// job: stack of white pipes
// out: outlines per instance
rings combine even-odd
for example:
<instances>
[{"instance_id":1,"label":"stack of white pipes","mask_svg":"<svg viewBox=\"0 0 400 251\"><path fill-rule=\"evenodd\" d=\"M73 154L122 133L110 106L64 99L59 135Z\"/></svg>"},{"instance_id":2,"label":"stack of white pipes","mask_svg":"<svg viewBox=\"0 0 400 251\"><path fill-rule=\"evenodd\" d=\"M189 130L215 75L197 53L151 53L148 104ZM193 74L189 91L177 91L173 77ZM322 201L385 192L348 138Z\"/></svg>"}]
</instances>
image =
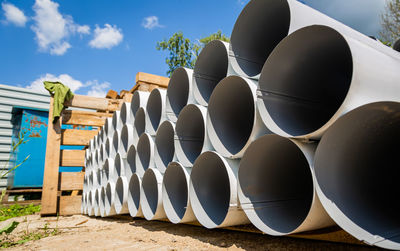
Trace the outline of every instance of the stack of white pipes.
<instances>
[{"instance_id":1,"label":"stack of white pipes","mask_svg":"<svg viewBox=\"0 0 400 251\"><path fill-rule=\"evenodd\" d=\"M230 43L215 40L206 45L199 55L194 70L179 67L172 74L167 91L155 88L151 93L136 91L131 103L126 103L109 119L90 143L86 152L82 212L89 215L104 216L129 213L133 217L144 217L148 220L168 219L175 224L196 221L208 228L223 227L251 223L269 235L284 235L327 227L336 224L355 237L369 244L391 249L400 249L400 187L398 183L400 175L397 141L400 137L400 54L380 43L294 0L252 0L246 5L235 23Z\"/></svg>"}]
</instances>

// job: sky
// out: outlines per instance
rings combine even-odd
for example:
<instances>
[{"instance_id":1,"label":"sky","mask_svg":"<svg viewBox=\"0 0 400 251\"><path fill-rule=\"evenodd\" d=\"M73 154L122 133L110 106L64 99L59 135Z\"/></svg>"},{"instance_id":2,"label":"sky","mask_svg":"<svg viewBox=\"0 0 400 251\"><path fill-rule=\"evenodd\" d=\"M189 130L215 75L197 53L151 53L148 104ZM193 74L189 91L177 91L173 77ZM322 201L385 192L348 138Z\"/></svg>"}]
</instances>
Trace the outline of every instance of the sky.
<instances>
[{"instance_id":1,"label":"sky","mask_svg":"<svg viewBox=\"0 0 400 251\"><path fill-rule=\"evenodd\" d=\"M249 0L117 0L0 0L0 84L24 87L45 92L42 80L59 81L68 85L74 93L104 97L109 88L118 91L123 89L130 90L134 85L136 72L145 72L165 76L168 68L165 62L168 52L156 51L156 42L170 37L176 31L182 31L184 35L194 41L220 30L229 37L236 19ZM367 35L378 36L380 25L380 14L384 11L385 0L300 0L304 3L342 22Z\"/></svg>"}]
</instances>

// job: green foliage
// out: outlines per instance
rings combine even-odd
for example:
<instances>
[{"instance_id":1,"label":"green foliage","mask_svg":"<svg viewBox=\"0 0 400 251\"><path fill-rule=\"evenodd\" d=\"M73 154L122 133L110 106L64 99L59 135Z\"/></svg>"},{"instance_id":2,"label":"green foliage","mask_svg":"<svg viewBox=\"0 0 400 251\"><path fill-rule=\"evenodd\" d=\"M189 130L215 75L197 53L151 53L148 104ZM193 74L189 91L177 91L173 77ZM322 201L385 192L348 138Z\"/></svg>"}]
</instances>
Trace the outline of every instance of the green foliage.
<instances>
[{"instance_id":1,"label":"green foliage","mask_svg":"<svg viewBox=\"0 0 400 251\"><path fill-rule=\"evenodd\" d=\"M381 16L381 22L382 28L380 34L382 40L385 41L390 44L390 43L394 43L396 40L400 39L400 0L390 0L386 2L386 6L385 11Z\"/></svg>"},{"instance_id":2,"label":"green foliage","mask_svg":"<svg viewBox=\"0 0 400 251\"><path fill-rule=\"evenodd\" d=\"M199 39L199 41L203 47L210 42L214 40L219 40L227 42L230 42L230 38L223 34L221 30L218 30L217 32L210 35L206 37Z\"/></svg>"},{"instance_id":3,"label":"green foliage","mask_svg":"<svg viewBox=\"0 0 400 251\"><path fill-rule=\"evenodd\" d=\"M1 173L0 174L0 178L2 178L6 176L6 175L14 170L20 166L25 162L27 161L30 156L29 154L21 163L16 164L13 168L9 169L7 168L10 162L11 162L11 158L14 153L16 153L17 150L20 145L24 144L30 140L25 140L25 132L20 132L20 134L18 136L17 141L13 142L12 143L12 149L9 160L7 162L6 166L5 166L7 170Z\"/></svg>"},{"instance_id":4,"label":"green foliage","mask_svg":"<svg viewBox=\"0 0 400 251\"><path fill-rule=\"evenodd\" d=\"M40 211L40 205L36 206L32 204L28 205L24 205L14 204L13 205L1 207L0 210L0 221L2 221L6 220L10 218L28 215L35 214L35 213Z\"/></svg>"},{"instance_id":5,"label":"green foliage","mask_svg":"<svg viewBox=\"0 0 400 251\"><path fill-rule=\"evenodd\" d=\"M19 224L19 222L14 221L12 222L7 226L1 229L0 230L0 234L4 233L8 234L12 232Z\"/></svg>"}]
</instances>

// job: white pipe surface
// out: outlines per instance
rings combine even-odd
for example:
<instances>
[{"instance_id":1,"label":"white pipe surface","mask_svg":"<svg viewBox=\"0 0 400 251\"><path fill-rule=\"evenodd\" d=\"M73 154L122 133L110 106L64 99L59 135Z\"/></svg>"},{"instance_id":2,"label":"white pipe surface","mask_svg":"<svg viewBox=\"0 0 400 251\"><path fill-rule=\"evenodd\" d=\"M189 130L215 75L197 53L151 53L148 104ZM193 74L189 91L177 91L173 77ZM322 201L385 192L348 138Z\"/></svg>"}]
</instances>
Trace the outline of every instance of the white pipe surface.
<instances>
[{"instance_id":1,"label":"white pipe surface","mask_svg":"<svg viewBox=\"0 0 400 251\"><path fill-rule=\"evenodd\" d=\"M148 220L154 220L163 219L167 218L163 207L162 198L162 181L163 177L161 173L157 169L153 168L148 168L145 173L142 180L142 187L140 191L140 203L144 217Z\"/></svg>"},{"instance_id":2,"label":"white pipe surface","mask_svg":"<svg viewBox=\"0 0 400 251\"><path fill-rule=\"evenodd\" d=\"M147 133L143 133L139 140L136 148L135 165L136 169L136 173L142 178L144 174L147 169L150 168L154 167L154 142L152 136L151 136Z\"/></svg>"},{"instance_id":3,"label":"white pipe surface","mask_svg":"<svg viewBox=\"0 0 400 251\"><path fill-rule=\"evenodd\" d=\"M120 111L120 122L122 126L126 124L133 124L134 119L135 118L131 117L131 103L129 102L124 102L121 107Z\"/></svg>"},{"instance_id":4,"label":"white pipe surface","mask_svg":"<svg viewBox=\"0 0 400 251\"><path fill-rule=\"evenodd\" d=\"M82 193L81 209L81 214L87 214L87 208L86 199L87 193L85 192Z\"/></svg>"},{"instance_id":5,"label":"white pipe surface","mask_svg":"<svg viewBox=\"0 0 400 251\"><path fill-rule=\"evenodd\" d=\"M209 229L214 228L240 225L249 223L249 221L238 203L237 190L237 180L236 178L239 161L235 160L226 159L216 152L210 151L201 154L194 163L190 177L189 195L191 206L196 217L200 224Z\"/></svg>"},{"instance_id":6,"label":"white pipe surface","mask_svg":"<svg viewBox=\"0 0 400 251\"><path fill-rule=\"evenodd\" d=\"M165 105L166 101L166 91L165 89L155 88L150 94L146 107L146 123L145 121L146 132L150 134L151 136L155 136L157 130L159 125L166 119Z\"/></svg>"},{"instance_id":7,"label":"white pipe surface","mask_svg":"<svg viewBox=\"0 0 400 251\"><path fill-rule=\"evenodd\" d=\"M94 205L92 205L93 207L94 212L94 216L100 216L100 212L99 203L100 198L99 189L102 189L100 188L96 188L95 191L94 201Z\"/></svg>"},{"instance_id":8,"label":"white pipe surface","mask_svg":"<svg viewBox=\"0 0 400 251\"><path fill-rule=\"evenodd\" d=\"M116 111L113 113L112 120L112 127L114 131L116 130L120 130L122 129L122 125L120 117L121 116L121 112L120 111Z\"/></svg>"},{"instance_id":9,"label":"white pipe surface","mask_svg":"<svg viewBox=\"0 0 400 251\"><path fill-rule=\"evenodd\" d=\"M116 182L119 177L124 176L125 178L125 168L128 164L127 159L122 157L118 152L114 160L114 176L113 180Z\"/></svg>"},{"instance_id":10,"label":"white pipe surface","mask_svg":"<svg viewBox=\"0 0 400 251\"><path fill-rule=\"evenodd\" d=\"M128 151L130 146L134 144L134 129L133 125L129 124L125 124L122 129L121 132L121 134L119 146L119 153L120 153L122 157L126 157Z\"/></svg>"},{"instance_id":11,"label":"white pipe surface","mask_svg":"<svg viewBox=\"0 0 400 251\"><path fill-rule=\"evenodd\" d=\"M127 153L127 160L126 158L127 165L125 165L125 170L124 172L127 179L130 180L131 176L135 173L136 173L136 147L133 145L131 145Z\"/></svg>"},{"instance_id":12,"label":"white pipe surface","mask_svg":"<svg viewBox=\"0 0 400 251\"><path fill-rule=\"evenodd\" d=\"M127 180L126 177L122 176L117 179L115 187L115 195L114 204L115 210L117 214L125 214L129 213L129 210L127 202L129 185Z\"/></svg>"},{"instance_id":13,"label":"white pipe surface","mask_svg":"<svg viewBox=\"0 0 400 251\"><path fill-rule=\"evenodd\" d=\"M114 159L110 158L108 158L105 163L102 170L102 179L101 184L102 186L106 186L108 182L113 181L115 182L114 178L115 176L115 164Z\"/></svg>"},{"instance_id":14,"label":"white pipe surface","mask_svg":"<svg viewBox=\"0 0 400 251\"><path fill-rule=\"evenodd\" d=\"M114 158L115 158L116 154L118 153L120 148L120 144L121 130L115 130L112 139L112 144L110 149L109 147L109 157Z\"/></svg>"},{"instance_id":15,"label":"white pipe surface","mask_svg":"<svg viewBox=\"0 0 400 251\"><path fill-rule=\"evenodd\" d=\"M156 134L154 142L154 162L157 169L162 173L164 173L169 163L176 160L175 148L174 144L175 138L175 125L173 122L166 120L159 127Z\"/></svg>"},{"instance_id":16,"label":"white pipe surface","mask_svg":"<svg viewBox=\"0 0 400 251\"><path fill-rule=\"evenodd\" d=\"M105 202L106 190L104 186L103 186L99 189L101 189L100 196L100 206L99 204L100 215L101 217L105 217L106 216L105 213Z\"/></svg>"},{"instance_id":17,"label":"white pipe surface","mask_svg":"<svg viewBox=\"0 0 400 251\"><path fill-rule=\"evenodd\" d=\"M140 204L140 196L142 187L141 186L141 179L137 174L133 174L129 180L129 186L127 202L130 215L133 217L143 217L143 215Z\"/></svg>"},{"instance_id":18,"label":"white pipe surface","mask_svg":"<svg viewBox=\"0 0 400 251\"><path fill-rule=\"evenodd\" d=\"M114 132L114 130L112 124L112 117L110 118L106 118L104 126L103 141L103 143L105 143L108 137L112 137Z\"/></svg>"},{"instance_id":19,"label":"white pipe surface","mask_svg":"<svg viewBox=\"0 0 400 251\"><path fill-rule=\"evenodd\" d=\"M111 182L108 182L106 187L105 190L105 199L104 203L105 207L105 215L108 216L112 216L117 214L115 208L115 184L113 181L109 181Z\"/></svg>"},{"instance_id":20,"label":"white pipe surface","mask_svg":"<svg viewBox=\"0 0 400 251\"><path fill-rule=\"evenodd\" d=\"M339 226L359 240L382 248L400 250L400 219L398 215L400 211L399 195L400 191L399 181L400 173L399 164L400 164L398 143L400 138L400 104L396 102L378 102L362 106L348 113L337 120L327 131L322 138L316 152L314 169L317 191L321 201L328 213Z\"/></svg>"},{"instance_id":21,"label":"white pipe surface","mask_svg":"<svg viewBox=\"0 0 400 251\"><path fill-rule=\"evenodd\" d=\"M182 166L179 162L171 162L168 166L165 173L163 177L162 194L163 206L166 214L169 220L174 224L192 222L197 220L194 214L190 203L189 192L189 184L191 168L186 168Z\"/></svg>"},{"instance_id":22,"label":"white pipe surface","mask_svg":"<svg viewBox=\"0 0 400 251\"><path fill-rule=\"evenodd\" d=\"M146 112L145 108L141 107L140 107L136 113L134 124L133 139L133 143L136 147L137 145L137 144L141 135L145 132L146 124Z\"/></svg>"},{"instance_id":23,"label":"white pipe surface","mask_svg":"<svg viewBox=\"0 0 400 251\"><path fill-rule=\"evenodd\" d=\"M94 196L93 194L94 190L90 190L88 194L88 208L87 206L88 210L87 208L88 211L87 212L88 216L93 216L94 214L94 210L92 205L93 205Z\"/></svg>"},{"instance_id":24,"label":"white pipe surface","mask_svg":"<svg viewBox=\"0 0 400 251\"><path fill-rule=\"evenodd\" d=\"M192 85L193 71L194 70L182 67L178 67L180 68L175 69L170 78L167 90L166 103L166 107L165 109L167 118L172 122L176 122L179 114L182 109L188 104L194 103L192 92Z\"/></svg>"},{"instance_id":25,"label":"white pipe surface","mask_svg":"<svg viewBox=\"0 0 400 251\"><path fill-rule=\"evenodd\" d=\"M138 91L138 90L134 92L133 95L131 102L131 117L134 119L136 119L136 114L139 108L142 107L146 107L148 98L150 94L149 92L145 91Z\"/></svg>"}]
</instances>

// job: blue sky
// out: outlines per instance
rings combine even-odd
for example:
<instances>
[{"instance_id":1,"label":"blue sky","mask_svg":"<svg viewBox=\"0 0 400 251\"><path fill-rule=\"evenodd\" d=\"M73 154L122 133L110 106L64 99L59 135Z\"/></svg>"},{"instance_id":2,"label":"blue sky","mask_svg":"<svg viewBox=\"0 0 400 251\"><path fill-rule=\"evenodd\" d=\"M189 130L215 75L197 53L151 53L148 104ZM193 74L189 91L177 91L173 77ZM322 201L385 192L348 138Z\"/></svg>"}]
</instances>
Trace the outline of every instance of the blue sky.
<instances>
[{"instance_id":1,"label":"blue sky","mask_svg":"<svg viewBox=\"0 0 400 251\"><path fill-rule=\"evenodd\" d=\"M0 1L0 83L42 90L43 79L60 80L68 85L75 93L102 96L110 88L116 90L129 89L134 85L135 75L140 71L161 75L165 75L167 68L165 61L166 53L155 50L156 42L168 37L177 31L182 31L186 37L195 40L220 30L229 36L238 15L248 0L167 0L118 0L10 0ZM380 15L384 8L385 0L301 0L305 3L368 35L378 35Z\"/></svg>"}]
</instances>

